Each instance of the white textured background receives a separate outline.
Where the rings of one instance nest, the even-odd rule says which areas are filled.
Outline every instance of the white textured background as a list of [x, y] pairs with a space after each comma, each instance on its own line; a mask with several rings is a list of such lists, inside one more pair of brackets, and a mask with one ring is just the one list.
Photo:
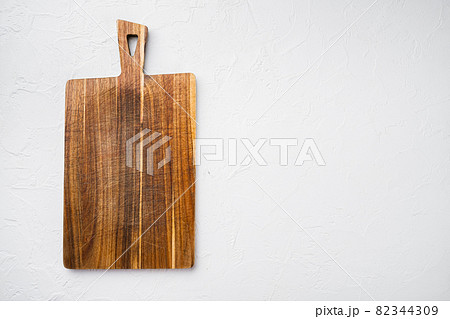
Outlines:
[[[5, 300], [44, 299], [104, 299], [349, 299], [450, 299], [450, 1], [377, 1], [315, 1], [78, 1], [82, 9], [73, 1], [1, 1], [0, 10], [0, 298]], [[116, 40], [116, 20], [120, 18], [149, 26], [146, 68], [147, 74], [193, 72], [197, 77], [198, 137], [281, 137], [314, 138], [328, 165], [320, 167], [310, 162], [301, 167], [277, 167], [275, 151], [266, 149], [269, 167], [252, 166], [236, 170], [219, 161], [198, 167], [196, 223], [196, 266], [184, 271], [110, 271], [96, 281], [103, 271], [67, 271], [62, 264], [64, 89], [67, 79], [119, 75], [120, 69]], [[310, 239], [274, 201], [278, 202], [314, 239]], [[255, 125], [251, 124], [275, 101], [274, 105]]]

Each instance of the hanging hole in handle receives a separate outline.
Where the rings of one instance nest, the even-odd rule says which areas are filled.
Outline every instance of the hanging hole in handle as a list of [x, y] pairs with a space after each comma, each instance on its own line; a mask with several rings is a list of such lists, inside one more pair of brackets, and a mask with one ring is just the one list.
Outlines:
[[135, 34], [129, 34], [131, 35], [127, 35], [127, 40], [129, 52], [130, 56], [134, 56], [135, 53], [138, 40], [138, 36]]

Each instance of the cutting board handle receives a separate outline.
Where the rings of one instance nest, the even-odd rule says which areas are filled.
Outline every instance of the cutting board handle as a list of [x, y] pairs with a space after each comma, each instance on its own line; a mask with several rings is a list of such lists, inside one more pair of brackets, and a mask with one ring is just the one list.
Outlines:
[[[132, 73], [143, 73], [144, 64], [145, 56], [145, 45], [146, 43], [148, 30], [146, 26], [131, 22], [122, 20], [117, 20], [118, 38], [119, 47], [120, 55], [121, 71], [121, 75]], [[136, 48], [134, 55], [131, 55], [129, 48], [128, 41], [128, 35], [134, 35], [138, 37]]]

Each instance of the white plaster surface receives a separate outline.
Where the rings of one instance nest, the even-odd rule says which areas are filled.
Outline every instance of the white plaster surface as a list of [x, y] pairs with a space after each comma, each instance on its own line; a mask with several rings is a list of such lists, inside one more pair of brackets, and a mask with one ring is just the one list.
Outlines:
[[[285, 300], [450, 299], [450, 1], [314, 1], [105, 1], [90, 1], [74, 0], [52, 1], [1, 1], [0, 13], [0, 298], [6, 300], [70, 300], [78, 298], [100, 300], [211, 300]], [[115, 76], [120, 72], [115, 19], [124, 19], [149, 26], [146, 74], [192, 72], [197, 76], [198, 137], [239, 138], [281, 137], [314, 138], [326, 162], [326, 167], [310, 162], [301, 167], [277, 165], [277, 149], [264, 148], [268, 166], [229, 167], [225, 162], [210, 162], [198, 167], [196, 222], [196, 263], [194, 269], [177, 271], [109, 271], [99, 278], [103, 271], [77, 271], [64, 269], [62, 259], [63, 174], [65, 81], [72, 78]], [[253, 126], [254, 121], [276, 100], [272, 108]], [[301, 226], [295, 224], [286, 212]]]

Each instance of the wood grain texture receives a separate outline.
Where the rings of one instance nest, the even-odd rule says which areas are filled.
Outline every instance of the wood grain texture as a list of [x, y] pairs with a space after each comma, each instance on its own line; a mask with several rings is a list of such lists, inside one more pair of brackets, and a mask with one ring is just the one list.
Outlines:
[[[196, 84], [194, 74], [144, 75], [143, 70], [147, 27], [137, 24], [118, 20], [118, 31], [122, 72], [119, 77], [69, 80], [66, 85], [64, 207], [64, 264], [66, 268], [85, 269], [187, 268], [194, 265], [195, 168], [194, 157]], [[138, 35], [138, 41], [134, 56], [129, 55], [127, 35]], [[132, 165], [127, 166], [127, 141], [138, 135], [131, 147]], [[153, 155], [153, 175], [149, 175], [148, 151]], [[170, 155], [170, 162], [160, 165]], [[164, 137], [169, 140], [162, 145]]]

